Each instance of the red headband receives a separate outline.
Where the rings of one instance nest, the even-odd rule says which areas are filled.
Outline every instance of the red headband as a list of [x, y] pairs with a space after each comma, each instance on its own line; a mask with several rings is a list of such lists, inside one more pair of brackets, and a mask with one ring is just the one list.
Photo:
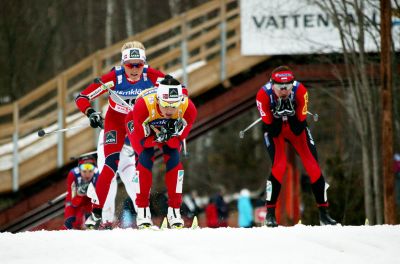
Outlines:
[[278, 71], [280, 72], [273, 73], [271, 77], [274, 83], [289, 83], [294, 81], [294, 76], [292, 72], [290, 71]]

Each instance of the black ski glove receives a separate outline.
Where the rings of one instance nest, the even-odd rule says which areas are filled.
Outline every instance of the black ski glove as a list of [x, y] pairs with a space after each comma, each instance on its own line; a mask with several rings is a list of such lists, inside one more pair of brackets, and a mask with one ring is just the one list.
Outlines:
[[172, 133], [164, 127], [161, 127], [160, 132], [156, 134], [156, 136], [155, 141], [159, 143], [164, 143], [169, 140], [172, 136]]
[[97, 112], [93, 109], [91, 108], [87, 110], [87, 115], [90, 121], [90, 126], [93, 128], [98, 128], [96, 127], [104, 128], [103, 123], [103, 119], [99, 112]]
[[185, 121], [181, 118], [177, 118], [179, 119], [169, 119], [165, 127], [168, 132], [171, 133], [172, 136], [178, 135], [184, 128], [185, 124]]
[[282, 118], [274, 118], [273, 122], [272, 123], [268, 125], [264, 123], [264, 129], [269, 133], [271, 137], [276, 137], [281, 133], [282, 127], [282, 122], [283, 124]]
[[83, 182], [78, 186], [77, 190], [77, 194], [81, 196], [82, 196], [86, 195], [90, 182]]
[[290, 128], [295, 135], [300, 135], [305, 128], [306, 128], [307, 124], [306, 120], [302, 121], [299, 121], [296, 116], [291, 116], [287, 118], [289, 119], [288, 120]]

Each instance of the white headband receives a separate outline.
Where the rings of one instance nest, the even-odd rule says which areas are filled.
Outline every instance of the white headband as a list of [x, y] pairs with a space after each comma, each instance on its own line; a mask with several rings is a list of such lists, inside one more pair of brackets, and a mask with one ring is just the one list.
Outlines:
[[181, 100], [183, 95], [182, 92], [182, 88], [181, 84], [177, 85], [170, 85], [162, 84], [160, 83], [157, 89], [157, 96], [159, 100], [162, 100], [168, 102], [173, 102]]
[[131, 48], [129, 49], [125, 49], [122, 53], [122, 57], [121, 59], [122, 63], [123, 63], [128, 60], [134, 59], [138, 59], [143, 61], [144, 63], [146, 60], [145, 52], [143, 49], [137, 48]]

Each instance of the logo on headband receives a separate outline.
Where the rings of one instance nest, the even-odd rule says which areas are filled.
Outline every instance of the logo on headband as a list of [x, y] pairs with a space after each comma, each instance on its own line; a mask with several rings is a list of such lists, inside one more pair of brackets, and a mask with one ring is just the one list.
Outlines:
[[169, 98], [179, 98], [178, 93], [178, 89], [176, 88], [170, 88], [169, 91]]
[[138, 49], [133, 49], [131, 50], [130, 51], [130, 58], [136, 58], [140, 59], [140, 53]]

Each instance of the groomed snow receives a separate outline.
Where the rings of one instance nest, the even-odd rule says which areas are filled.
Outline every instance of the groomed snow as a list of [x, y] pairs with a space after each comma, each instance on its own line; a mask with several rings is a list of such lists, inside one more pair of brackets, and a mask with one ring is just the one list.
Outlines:
[[18, 233], [0, 233], [0, 263], [38, 263], [42, 264], [69, 263], [121, 264], [128, 263], [145, 264], [150, 263], [167, 264], [210, 264], [214, 263], [223, 264], [232, 264], [236, 263], [251, 264], [261, 263], [270, 264], [305, 263], [325, 264], [329, 263], [340, 264], [374, 264], [381, 263], [390, 264], [400, 263], [400, 226], [335, 226], [315, 227], [300, 225], [291, 227], [266, 228], [266, 227], [246, 229], [237, 228], [165, 230], [161, 231], [125, 229], [119, 229], [100, 231], [42, 231]]

